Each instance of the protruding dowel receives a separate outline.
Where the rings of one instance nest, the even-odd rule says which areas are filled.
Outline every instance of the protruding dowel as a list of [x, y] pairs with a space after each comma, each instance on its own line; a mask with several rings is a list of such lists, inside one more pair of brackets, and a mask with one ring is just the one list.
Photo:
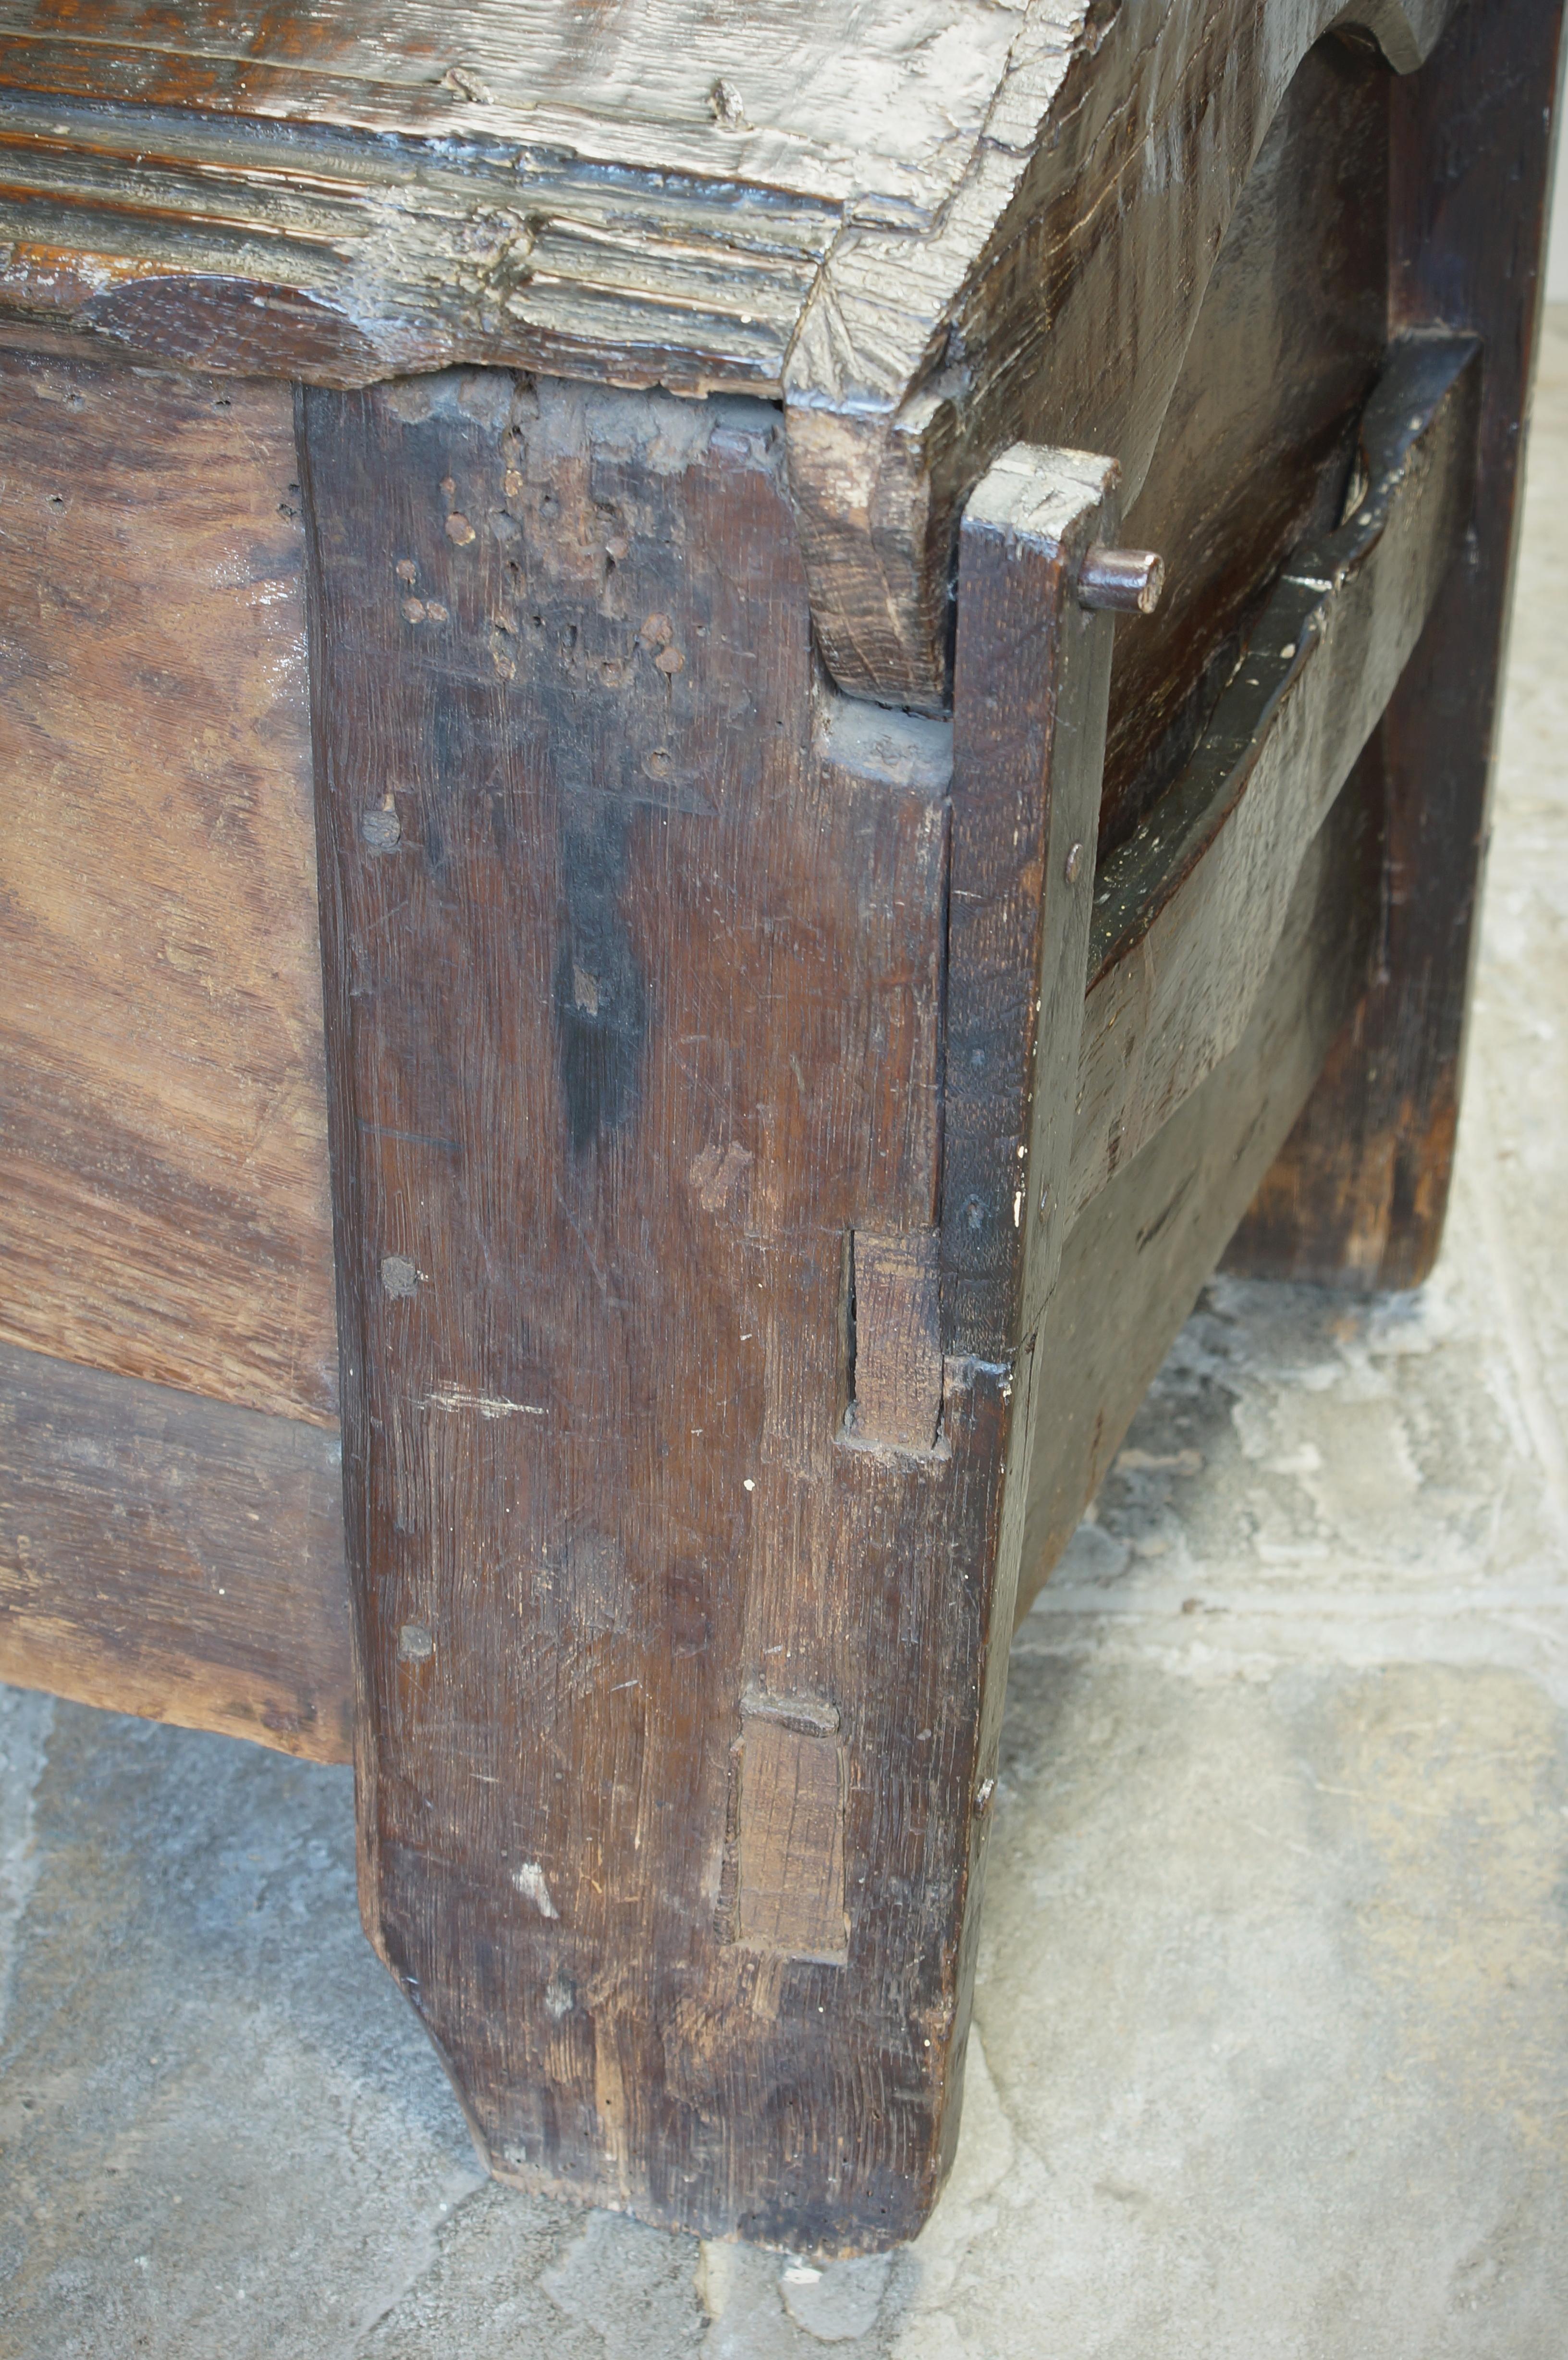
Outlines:
[[1087, 552], [1078, 578], [1077, 594], [1079, 604], [1087, 609], [1149, 616], [1156, 610], [1164, 586], [1164, 562], [1157, 552], [1114, 549], [1096, 544]]

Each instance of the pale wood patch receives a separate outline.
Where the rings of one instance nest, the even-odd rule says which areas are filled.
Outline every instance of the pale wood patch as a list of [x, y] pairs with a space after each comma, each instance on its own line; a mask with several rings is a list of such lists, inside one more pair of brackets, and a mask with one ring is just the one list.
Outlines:
[[942, 1365], [939, 1309], [939, 1233], [933, 1229], [879, 1236], [857, 1229], [852, 1241], [855, 1315], [855, 1397], [846, 1424], [846, 1439], [915, 1452], [929, 1452], [935, 1447], [942, 1404]]
[[837, 1736], [810, 1732], [773, 1720], [747, 1716], [743, 1747], [740, 1785], [738, 1933], [746, 1944], [795, 1955], [842, 1961], [846, 1955], [844, 1875], [843, 1746]]

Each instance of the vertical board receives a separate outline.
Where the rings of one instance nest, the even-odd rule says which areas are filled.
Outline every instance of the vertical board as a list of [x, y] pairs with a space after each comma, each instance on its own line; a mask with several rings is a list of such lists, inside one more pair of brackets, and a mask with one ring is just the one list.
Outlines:
[[1561, 66], [1561, 0], [1474, 0], [1457, 11], [1428, 64], [1390, 91], [1390, 311], [1393, 328], [1473, 331], [1483, 340], [1483, 391], [1474, 527], [1383, 720], [1387, 846], [1382, 941], [1374, 982], [1332, 1049], [1322, 1077], [1232, 1246], [1226, 1266], [1258, 1274], [1337, 1281], [1365, 1287], [1415, 1285], [1430, 1272], [1440, 1244], [1452, 1173], [1508, 604], [1519, 522], [1524, 432], [1536, 342]]
[[[993, 552], [985, 727], [954, 741], [941, 727], [846, 706], [817, 676], [773, 413], [472, 374], [300, 403], [312, 542], [314, 692], [344, 1360], [344, 1444], [360, 1681], [360, 1811], [365, 1920], [443, 2052], [497, 2171], [689, 2227], [853, 2251], [910, 2234], [932, 2202], [956, 2129], [987, 1736], [997, 1605], [1012, 1342], [981, 1358], [964, 1303], [1016, 1328], [1025, 1232], [1010, 1217], [992, 1295], [949, 1304], [951, 1173], [940, 1165], [939, 1080], [951, 815], [964, 841], [962, 876], [997, 901], [997, 923], [961, 928], [947, 987], [969, 1052], [988, 1042], [1002, 1098], [968, 1091], [968, 1154], [999, 1104], [1027, 1146], [1043, 957], [1054, 1063], [1075, 1065], [1090, 873], [1051, 830], [1092, 846], [1110, 626], [1084, 621], [1094, 663], [1056, 663], [1056, 616], [1104, 490], [1105, 462], [1042, 487], [1034, 462], [1014, 469]], [[1053, 822], [1051, 762], [1061, 724], [1087, 767]], [[1019, 599], [999, 606], [1008, 551], [1028, 542], [1037, 562]]]
[[954, 1904], [974, 1741], [972, 1664], [997, 1466], [993, 1411], [951, 1404], [940, 1451], [888, 1453], [848, 1428], [848, 1233], [930, 1238], [936, 1211], [938, 1048], [947, 835], [946, 733], [845, 713], [813, 672], [806, 598], [781, 483], [777, 414], [757, 405], [699, 406], [472, 374], [301, 404], [313, 541], [315, 695], [345, 1360], [345, 1446], [362, 1691], [361, 1806], [366, 1922], [446, 2056], [498, 2171], [694, 2225], [876, 2244], [910, 2230], [935, 2189]]

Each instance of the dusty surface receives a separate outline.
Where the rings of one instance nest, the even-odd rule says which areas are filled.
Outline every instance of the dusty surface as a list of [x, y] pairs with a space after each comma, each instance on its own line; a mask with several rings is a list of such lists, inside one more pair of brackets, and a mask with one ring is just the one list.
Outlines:
[[952, 2186], [920, 2245], [888, 2259], [826, 2270], [506, 2195], [482, 2181], [441, 2070], [357, 1931], [347, 1775], [0, 1690], [0, 2352], [8, 2360], [334, 2360], [570, 2359], [799, 2360], [828, 2345], [887, 2360], [1561, 2360], [1568, 2336], [1568, 313], [1556, 314], [1544, 356], [1459, 1186], [1443, 1265], [1422, 1295], [1356, 1308], [1312, 1292], [1216, 1284], [1179, 1342], [1103, 1499], [1017, 1642], [964, 2141]]

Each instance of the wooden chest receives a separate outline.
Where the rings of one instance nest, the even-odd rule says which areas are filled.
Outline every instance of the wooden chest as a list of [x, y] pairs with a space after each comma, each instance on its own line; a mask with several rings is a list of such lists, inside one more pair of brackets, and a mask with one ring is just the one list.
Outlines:
[[431, 2033], [497, 2174], [703, 2232], [853, 2252], [913, 2234], [954, 2141], [1008, 1635], [1095, 1490], [1167, 1346], [1215, 1264], [1367, 1287], [1416, 1284], [1435, 1254], [1450, 1171], [1557, 90], [1556, 0], [917, 0], [917, 4], [321, 0], [312, 9], [0, 4], [0, 1677], [356, 1766], [365, 1925]]

